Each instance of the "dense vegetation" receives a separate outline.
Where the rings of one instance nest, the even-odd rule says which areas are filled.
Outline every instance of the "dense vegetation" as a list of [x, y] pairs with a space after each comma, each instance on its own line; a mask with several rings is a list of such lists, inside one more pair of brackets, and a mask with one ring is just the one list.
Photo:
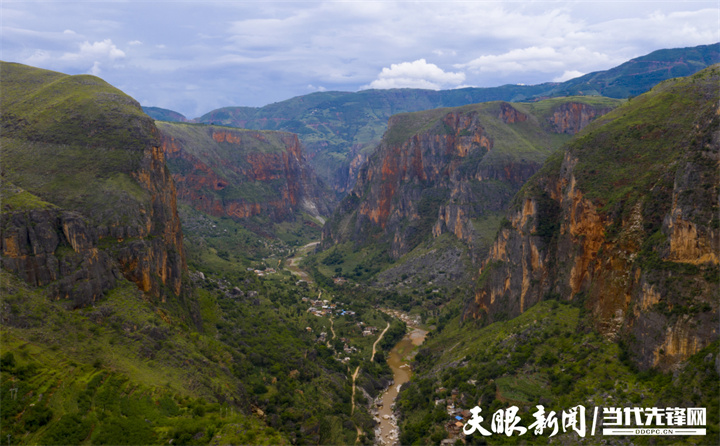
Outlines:
[[[450, 232], [430, 237], [430, 228], [447, 193], [433, 190], [418, 195], [420, 218], [412, 223], [411, 252], [393, 260], [390, 243], [371, 231], [374, 243], [345, 242], [308, 257], [303, 265], [312, 277], [294, 275], [283, 266], [302, 246], [319, 238], [319, 219], [300, 212], [294, 220], [278, 223], [263, 215], [241, 221], [207, 215], [186, 205], [180, 205], [187, 263], [180, 292], [151, 297], [117, 272], [112, 288], [85, 305], [75, 305], [68, 297], [48, 298], [49, 286], [31, 286], [6, 270], [0, 272], [0, 440], [10, 444], [161, 444], [204, 445], [237, 444], [372, 444], [375, 425], [367, 406], [393, 378], [385, 354], [407, 333], [406, 324], [380, 310], [388, 307], [419, 316], [431, 333], [413, 361], [414, 377], [403, 389], [398, 400], [402, 444], [438, 444], [449, 437], [458, 442], [447, 405], [467, 410], [477, 405], [487, 414], [511, 406], [519, 406], [523, 426], [529, 426], [537, 403], [559, 412], [578, 404], [590, 407], [706, 407], [707, 437], [620, 437], [618, 442], [644, 444], [705, 443], [720, 436], [718, 341], [712, 342], [670, 373], [638, 370], [629, 341], [616, 342], [599, 335], [581, 296], [569, 304], [552, 294], [514, 319], [501, 315], [488, 327], [463, 318], [477, 270], [469, 248]], [[64, 209], [82, 212], [96, 223], [128, 223], [150, 197], [132, 176], [144, 148], [157, 145], [156, 129], [134, 101], [93, 76], [72, 76], [3, 63], [3, 166], [1, 190], [3, 214]], [[660, 125], [670, 115], [684, 126], [700, 115], [717, 128], [716, 103], [703, 110], [686, 106], [708, 89], [673, 96], [671, 108], [651, 95], [631, 99], [648, 110], [643, 114], [632, 108], [622, 121], [611, 117], [569, 145], [570, 150], [591, 152], [578, 163], [578, 184], [620, 222], [641, 197], [635, 191], [651, 189], [648, 200], [665, 203], [646, 207], [648, 235], [638, 261], [661, 269], [671, 291], [693, 287], [695, 275], [709, 282], [718, 278], [717, 266], [670, 263], [660, 259], [662, 207], [669, 198], [674, 177], [652, 171], [654, 165], [680, 162], [671, 145], [685, 143], [674, 128]], [[427, 95], [412, 91], [310, 94], [310, 109], [296, 99], [264, 109], [231, 110], [207, 119], [256, 119], [264, 113], [311, 113], [313, 126], [301, 121], [268, 120], [318, 141], [337, 129], [329, 118], [360, 123], [333, 139], [329, 164], [345, 162], [347, 140], [363, 145], [377, 138], [382, 112], [363, 124], [368, 105], [394, 114], [409, 100], [412, 107], [460, 104], [477, 94], [513, 94], [516, 101], [541, 87], [508, 86], [492, 91], [458, 90]], [[494, 157], [517, 151], [540, 163], [565, 136], [548, 136], [522, 123], [508, 138], [498, 138]], [[406, 138], [422, 131], [444, 132], [435, 113], [399, 115], [400, 126], [389, 137]], [[698, 187], [683, 194], [679, 202], [706, 201], [718, 188], [706, 185], [717, 166], [698, 156]], [[627, 150], [625, 159], [591, 151], [592, 143], [628, 121], [636, 124], [612, 145]], [[472, 221], [487, 250], [492, 235], [511, 224], [496, 210]], [[561, 230], [548, 197], [537, 234], [547, 243]], [[666, 306], [655, 305], [662, 314], [676, 319], [687, 313], [708, 313], [710, 305]], [[545, 119], [557, 100], [516, 104], [520, 111]], [[686, 142], [706, 154], [717, 148], [717, 140], [700, 137]], [[90, 257], [121, 242], [106, 236], [87, 249]], [[708, 209], [694, 210], [715, 231], [720, 225]], [[489, 444], [516, 444], [517, 438], [495, 435], [486, 439]], [[563, 160], [554, 154], [539, 174], [555, 171]], [[490, 111], [489, 129], [497, 124], [497, 103], [480, 107]], [[67, 242], [52, 253], [60, 258], [75, 255]], [[205, 127], [182, 124], [181, 129], [192, 138]], [[31, 80], [44, 85], [34, 96], [25, 93]], [[387, 326], [374, 361], [370, 361], [373, 344]], [[468, 157], [463, 167], [468, 173], [483, 159]], [[527, 443], [550, 444], [547, 436], [525, 437]], [[651, 139], [658, 150], [648, 151], [636, 141]], [[553, 440], [569, 444], [578, 440], [572, 433]], [[615, 104], [604, 98], [582, 98], [587, 102]], [[482, 282], [496, 265], [489, 265], [477, 279]], [[468, 438], [470, 445], [486, 441], [478, 435]], [[715, 57], [697, 49], [704, 63]], [[368, 103], [342, 102], [359, 96]], [[642, 125], [647, 118], [658, 122], [657, 126]]]
[[[581, 403], [590, 412], [595, 407], [707, 407], [707, 436], [665, 437], [627, 437], [634, 444], [704, 444], [720, 435], [718, 397], [720, 378], [712, 365], [719, 346], [717, 341], [690, 358], [686, 366], [673, 375], [654, 371], [638, 372], [623, 345], [604, 339], [589, 327], [586, 314], [582, 308], [553, 300], [539, 303], [517, 318], [478, 329], [456, 318], [443, 328], [432, 332], [413, 362], [415, 375], [411, 383], [404, 386], [397, 404], [403, 414], [401, 444], [436, 444], [450, 436], [446, 425], [455, 419], [446, 412], [446, 405], [452, 402], [464, 411], [479, 405], [485, 418], [484, 426], [489, 429], [491, 415], [499, 409], [517, 405], [520, 409], [521, 425], [527, 427], [535, 420], [532, 415], [538, 404], [559, 413]], [[467, 437], [470, 444], [516, 444], [519, 438], [496, 435], [485, 438], [477, 434]], [[533, 444], [547, 444], [549, 432], [536, 436], [529, 432], [522, 439]], [[562, 442], [580, 441], [572, 431], [560, 438]], [[602, 436], [588, 437], [591, 443], [599, 442]]]

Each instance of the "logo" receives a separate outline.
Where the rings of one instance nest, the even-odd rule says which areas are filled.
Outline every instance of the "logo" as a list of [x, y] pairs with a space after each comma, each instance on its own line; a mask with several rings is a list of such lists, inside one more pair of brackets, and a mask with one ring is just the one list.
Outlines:
[[[603, 435], [706, 435], [706, 408], [662, 408], [652, 407], [648, 408], [626, 407], [594, 407], [589, 435], [595, 436], [599, 420]], [[471, 435], [477, 432], [483, 436], [490, 436], [494, 434], [510, 436], [516, 435], [521, 436], [530, 431], [535, 435], [546, 435], [553, 437], [559, 433], [574, 432], [583, 439], [588, 433], [585, 407], [580, 404], [558, 414], [554, 411], [546, 412], [542, 405], [536, 405], [536, 410], [532, 415], [535, 421], [526, 427], [522, 425], [522, 419], [518, 415], [519, 409], [515, 406], [497, 410], [492, 416], [489, 423], [489, 429], [483, 426], [484, 417], [481, 415], [482, 409], [476, 406], [469, 411], [473, 415], [464, 425], [462, 430], [465, 435]]]

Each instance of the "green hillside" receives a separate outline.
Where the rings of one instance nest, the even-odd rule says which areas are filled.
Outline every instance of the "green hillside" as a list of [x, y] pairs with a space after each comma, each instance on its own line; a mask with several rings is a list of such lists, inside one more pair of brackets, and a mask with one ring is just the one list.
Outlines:
[[[587, 313], [581, 308], [556, 301], [546, 301], [536, 305], [520, 316], [508, 321], [498, 322], [480, 329], [458, 318], [450, 319], [431, 335], [418, 353], [413, 364], [415, 373], [411, 384], [404, 387], [397, 403], [402, 417], [401, 444], [437, 444], [444, 439], [458, 436], [446, 427], [455, 418], [447, 413], [446, 406], [451, 403], [465, 411], [477, 405], [482, 409], [483, 427], [490, 430], [492, 416], [497, 410], [515, 406], [519, 408], [520, 426], [527, 427], [533, 423], [537, 405], [542, 405], [548, 413], [554, 410], [558, 415], [579, 404], [584, 405], [588, 418], [596, 407], [706, 407], [707, 415], [707, 436], [624, 436], [630, 444], [708, 444], [719, 437], [718, 373], [706, 364], [706, 358], [717, 354], [719, 346], [717, 341], [691, 357], [675, 375], [655, 372], [639, 372], [630, 360], [626, 347], [607, 340], [588, 327]], [[552, 428], [536, 435], [531, 428], [523, 437], [494, 434], [487, 438], [476, 432], [466, 438], [467, 444], [517, 444], [521, 440], [531, 444], [547, 444], [554, 440], [565, 443], [605, 444], [609, 437], [598, 432], [591, 436], [589, 419], [585, 439], [581, 439], [572, 429], [562, 430], [551, 439]]]
[[[291, 253], [274, 249], [289, 242], [266, 241], [235, 222], [181, 207], [188, 224], [190, 269], [186, 267], [174, 185], [164, 161], [161, 133], [135, 101], [96, 77], [70, 76], [20, 65], [0, 64], [2, 97], [2, 186], [0, 300], [0, 437], [9, 444], [346, 444], [372, 440], [372, 421], [366, 409], [352, 406], [351, 367], [364, 367], [358, 377], [374, 395], [389, 378], [387, 365], [368, 361], [373, 340], [362, 336], [356, 319], [334, 320], [334, 330], [355, 347], [351, 361], [341, 362], [342, 343], [318, 342], [319, 333], [331, 330], [330, 319], [310, 314], [306, 300], [320, 296], [320, 290], [281, 270], [278, 261]], [[390, 319], [365, 304], [347, 301], [343, 305], [370, 324], [382, 326]], [[279, 268], [277, 274], [266, 277], [247, 269], [242, 245], [232, 245], [245, 236], [257, 252], [249, 253], [262, 269]], [[269, 132], [264, 134], [270, 142], [253, 146], [259, 155], [279, 155]], [[282, 235], [305, 241], [304, 227], [312, 218], [305, 219]], [[189, 139], [197, 128], [187, 126]], [[275, 254], [272, 265], [264, 259]], [[397, 333], [404, 328], [393, 322]]]
[[171, 110], [155, 107], [143, 106], [142, 108], [145, 113], [149, 116], [156, 120], [162, 121], [175, 122], [185, 122], [189, 120], [183, 115], [177, 112]]
[[1, 63], [3, 95], [0, 104], [1, 136], [4, 179], [60, 207], [78, 210], [98, 223], [120, 223], [139, 213], [139, 203], [149, 198], [130, 176], [139, 168], [145, 147], [157, 144], [153, 130], [153, 121], [144, 114], [136, 101], [98, 78], [84, 75], [71, 76], [12, 63]]

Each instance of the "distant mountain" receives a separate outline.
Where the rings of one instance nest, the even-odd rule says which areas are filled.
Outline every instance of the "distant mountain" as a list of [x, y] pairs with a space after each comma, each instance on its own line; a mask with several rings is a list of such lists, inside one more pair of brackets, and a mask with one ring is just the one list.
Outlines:
[[488, 88], [469, 88], [440, 91], [414, 89], [368, 90], [356, 92], [319, 92], [268, 105], [261, 108], [243, 107], [227, 107], [212, 111], [196, 119], [200, 122], [226, 125], [251, 129], [281, 130], [296, 133], [308, 150], [309, 160], [319, 176], [341, 194], [352, 189], [358, 169], [378, 142], [387, 128], [389, 116], [399, 113], [419, 111], [441, 107], [452, 107], [490, 101], [502, 101], [515, 102], [536, 100], [542, 98], [575, 95], [602, 95], [617, 98], [625, 98], [643, 93], [662, 80], [691, 74], [720, 61], [719, 43], [689, 48], [661, 50], [633, 60], [611, 70], [594, 73], [562, 83], [547, 83], [533, 86], [511, 85]]
[[321, 92], [295, 98], [256, 109], [245, 107], [230, 107], [216, 110], [196, 119], [200, 122], [233, 126], [243, 128], [277, 130], [297, 133], [308, 150], [309, 161], [319, 175], [338, 192], [348, 192], [354, 183], [358, 166], [364, 161], [380, 139], [387, 127], [387, 121], [393, 114], [498, 100], [522, 100], [546, 91], [547, 87], [509, 85], [490, 89], [465, 89], [441, 91], [410, 89], [384, 90], [366, 90], [355, 93], [345, 92]]
[[591, 73], [565, 82], [552, 89], [550, 95], [555, 96], [574, 95], [579, 94], [590, 95], [597, 94], [608, 97], [617, 98], [625, 98], [645, 93], [661, 81], [673, 78], [689, 76], [711, 65], [720, 62], [720, 42], [716, 44], [685, 48], [659, 50], [644, 56], [632, 60], [610, 70]]
[[142, 108], [145, 113], [152, 118], [158, 121], [179, 122], [188, 122], [189, 120], [183, 115], [177, 112], [170, 110], [157, 107], [153, 107], [143, 106]]

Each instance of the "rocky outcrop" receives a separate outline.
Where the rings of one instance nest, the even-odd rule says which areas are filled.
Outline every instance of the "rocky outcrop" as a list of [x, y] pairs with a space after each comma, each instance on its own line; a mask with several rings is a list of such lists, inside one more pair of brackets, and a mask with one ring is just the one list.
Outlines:
[[[718, 221], [718, 162], [720, 158], [720, 135], [717, 109], [719, 69], [711, 69], [651, 92], [606, 117], [606, 125], [597, 127], [572, 143], [564, 154], [553, 157], [515, 199], [515, 204], [481, 268], [475, 296], [464, 316], [488, 322], [518, 315], [542, 299], [556, 298], [578, 302], [587, 310], [596, 329], [610, 339], [623, 339], [640, 367], [670, 369], [718, 338], [718, 292], [720, 232]], [[672, 107], [678, 94], [693, 102], [681, 112]]]
[[[465, 243], [476, 260], [483, 257], [495, 234], [502, 214], [516, 192], [540, 167], [546, 156], [557, 148], [562, 139], [555, 136], [547, 123], [552, 113], [557, 113], [571, 101], [556, 101], [548, 108], [500, 102], [392, 116], [383, 141], [360, 171], [353, 192], [338, 209], [323, 230], [323, 247], [352, 239], [358, 244], [381, 242], [389, 243], [391, 256], [396, 259], [409, 252], [424, 238], [450, 232]], [[593, 111], [593, 103], [586, 100], [582, 105]], [[597, 107], [596, 115], [600, 115], [605, 107]], [[537, 112], [538, 108], [550, 112]]]
[[305, 161], [301, 145], [296, 135], [282, 132], [256, 131], [222, 128], [210, 126], [192, 126], [164, 123], [157, 123], [162, 131], [162, 146], [178, 190], [178, 198], [199, 210], [212, 215], [244, 219], [258, 215], [268, 216], [274, 222], [293, 220], [298, 212], [303, 211], [315, 216], [327, 216], [334, 201], [333, 197], [316, 177]]
[[106, 291], [114, 286], [116, 281], [121, 276], [117, 265], [107, 253], [97, 248], [97, 236], [80, 215], [69, 211], [55, 210], [35, 210], [26, 213], [22, 212], [3, 215], [2, 254], [2, 264], [4, 268], [13, 272], [28, 283], [35, 286], [43, 286], [50, 285], [50, 295], [55, 298], [71, 299], [75, 307], [89, 304], [101, 298]]
[[594, 119], [598, 116], [605, 114], [611, 110], [611, 108], [602, 108], [592, 107], [587, 104], [578, 102], [570, 102], [562, 105], [555, 110], [550, 117], [549, 121], [556, 133], [564, 133], [573, 135], [579, 132], [583, 129]]
[[140, 164], [140, 169], [132, 175], [149, 194], [149, 202], [144, 215], [145, 223], [137, 228], [136, 240], [126, 241], [124, 236], [134, 228], [125, 228], [120, 230], [120, 237], [110, 235], [114, 228], [108, 228], [108, 232], [99, 232], [99, 240], [111, 236], [113, 241], [122, 243], [116, 249], [116, 257], [120, 262], [124, 276], [137, 284], [142, 291], [157, 296], [162, 296], [161, 287], [167, 287], [176, 295], [180, 294], [182, 282], [182, 272], [187, 269], [183, 251], [183, 238], [180, 220], [177, 210], [176, 193], [175, 185], [165, 163], [164, 153], [160, 145], [153, 145], [146, 150]]
[[[0, 224], [2, 229], [1, 245], [3, 266], [35, 286], [46, 286], [52, 298], [69, 300], [75, 307], [86, 305], [100, 298], [122, 278], [132, 281], [150, 297], [165, 298], [180, 294], [185, 266], [182, 232], [176, 206], [175, 190], [158, 138], [158, 132], [151, 119], [142, 113], [139, 104], [101, 80], [90, 76], [69, 76], [14, 64], [3, 64], [3, 83], [12, 93], [3, 97], [4, 155], [3, 183], [18, 185], [3, 188], [3, 206]], [[55, 104], [54, 108], [43, 106], [44, 101]], [[27, 162], [28, 153], [33, 155], [35, 161]]]
[[139, 185], [147, 192], [148, 200], [141, 204], [141, 214], [135, 216], [136, 224], [101, 223], [78, 212], [66, 209], [26, 210], [4, 209], [2, 215], [2, 265], [32, 285], [41, 286], [49, 285], [49, 293], [55, 299], [70, 299], [75, 306], [84, 306], [99, 299], [123, 277], [133, 282], [147, 295], [166, 299], [170, 290], [175, 296], [181, 293], [182, 273], [186, 268], [183, 250], [183, 239], [172, 180], [165, 167], [163, 154], [159, 147], [148, 147], [140, 162], [141, 167], [134, 175]]

